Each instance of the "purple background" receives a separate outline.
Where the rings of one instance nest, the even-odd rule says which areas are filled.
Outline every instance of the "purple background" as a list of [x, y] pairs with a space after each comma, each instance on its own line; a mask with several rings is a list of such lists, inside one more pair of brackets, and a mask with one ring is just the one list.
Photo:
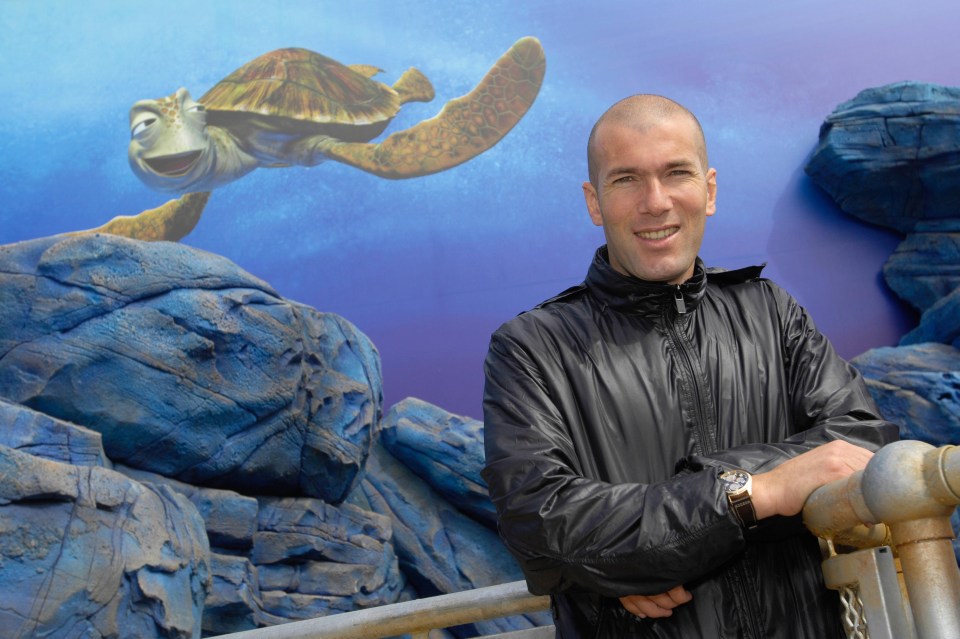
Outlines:
[[501, 53], [522, 35], [537, 35], [547, 52], [547, 75], [539, 98], [522, 122], [494, 149], [451, 171], [413, 180], [387, 181], [335, 163], [307, 169], [260, 170], [215, 192], [198, 226], [184, 242], [228, 257], [296, 301], [341, 314], [370, 336], [382, 354], [386, 406], [413, 395], [457, 413], [480, 417], [482, 363], [490, 333], [504, 320], [581, 280], [603, 232], [591, 225], [582, 202], [585, 139], [595, 119], [613, 102], [635, 92], [661, 93], [682, 102], [701, 118], [719, 183], [718, 214], [709, 220], [702, 255], [710, 265], [731, 267], [767, 261], [767, 274], [795, 294], [846, 357], [876, 346], [893, 344], [917, 319], [883, 287], [880, 266], [900, 240], [895, 234], [865, 225], [842, 214], [802, 173], [825, 115], [862, 89], [908, 79], [956, 86], [960, 5], [954, 1], [903, 2], [506, 2], [186, 2], [174, 0], [155, 6], [109, 2], [0, 2], [0, 80], [7, 97], [0, 106], [0, 244], [98, 226], [117, 214], [132, 214], [168, 200], [138, 182], [126, 164], [127, 112], [135, 100], [166, 95], [185, 85], [195, 97], [251, 58], [281, 46], [303, 46], [348, 63], [370, 63], [387, 70], [379, 78], [391, 84], [407, 66], [418, 66], [437, 86], [434, 103], [407, 105], [387, 131], [396, 131], [435, 114], [445, 101], [469, 91]]

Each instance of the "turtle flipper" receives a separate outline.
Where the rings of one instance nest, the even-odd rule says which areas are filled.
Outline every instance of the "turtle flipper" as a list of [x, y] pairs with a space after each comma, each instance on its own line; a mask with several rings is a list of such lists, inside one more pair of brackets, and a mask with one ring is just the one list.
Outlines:
[[429, 80], [417, 68], [411, 67], [401, 75], [392, 88], [399, 94], [401, 104], [417, 101], [418, 102], [428, 102], [433, 100], [435, 96], [434, 88]]
[[352, 64], [347, 66], [348, 68], [368, 78], [372, 78], [376, 75], [383, 72], [383, 69], [372, 65], [362, 64]]
[[102, 226], [88, 230], [69, 233], [75, 235], [97, 233], [107, 233], [147, 241], [178, 241], [191, 232], [198, 221], [210, 196], [209, 192], [187, 193], [176, 200], [171, 200], [156, 208], [146, 210], [134, 216], [117, 216]]
[[545, 71], [546, 62], [541, 43], [534, 37], [525, 37], [516, 42], [496, 63], [476, 87], [466, 95], [448, 102], [437, 116], [405, 130], [393, 134], [378, 144], [342, 142], [330, 139], [323, 141], [318, 149], [331, 158], [384, 178], [399, 179], [423, 176], [454, 167], [491, 148], [524, 116], [538, 94]]

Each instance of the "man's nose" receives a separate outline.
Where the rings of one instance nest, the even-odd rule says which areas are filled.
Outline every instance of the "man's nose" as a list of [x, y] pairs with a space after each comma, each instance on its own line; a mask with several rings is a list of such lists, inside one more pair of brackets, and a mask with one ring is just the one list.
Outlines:
[[671, 206], [671, 200], [667, 191], [659, 180], [650, 180], [644, 192], [643, 208], [645, 213], [656, 216], [662, 215], [670, 210]]

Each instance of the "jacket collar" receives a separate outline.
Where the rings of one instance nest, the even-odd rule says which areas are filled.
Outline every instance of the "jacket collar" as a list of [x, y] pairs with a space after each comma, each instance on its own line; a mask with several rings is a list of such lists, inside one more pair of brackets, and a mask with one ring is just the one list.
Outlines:
[[624, 275], [616, 271], [609, 263], [607, 248], [604, 244], [597, 250], [585, 281], [586, 286], [604, 307], [609, 307], [625, 312], [647, 314], [660, 313], [665, 306], [673, 307], [679, 311], [682, 305], [682, 312], [690, 312], [697, 306], [705, 293], [707, 282], [707, 275], [702, 261], [697, 257], [694, 273], [691, 278], [679, 285], [651, 282]]

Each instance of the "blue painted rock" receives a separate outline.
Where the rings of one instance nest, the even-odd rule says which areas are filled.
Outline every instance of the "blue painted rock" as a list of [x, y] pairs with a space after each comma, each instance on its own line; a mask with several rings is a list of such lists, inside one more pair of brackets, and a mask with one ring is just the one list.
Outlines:
[[230, 552], [249, 552], [253, 545], [253, 538], [257, 530], [259, 506], [255, 498], [242, 495], [233, 491], [212, 488], [198, 487], [153, 473], [118, 465], [115, 470], [140, 482], [166, 485], [189, 499], [197, 509], [204, 522], [207, 535], [212, 548]]
[[265, 621], [269, 624], [309, 618], [392, 603], [399, 599], [405, 583], [394, 552], [390, 520], [385, 516], [364, 510], [348, 503], [334, 506], [315, 499], [303, 498], [260, 498], [259, 531], [255, 534], [252, 558], [258, 572], [258, 580]]
[[960, 350], [948, 345], [932, 343], [873, 349], [852, 359], [851, 363], [863, 373], [869, 390], [885, 418], [901, 426], [901, 437], [923, 441], [935, 446], [960, 443]]
[[0, 247], [0, 363], [0, 397], [101, 432], [106, 453], [113, 461], [198, 485], [230, 489], [247, 494], [310, 495], [335, 504], [345, 498], [358, 479], [380, 417], [381, 383], [379, 357], [369, 340], [344, 319], [281, 298], [269, 286], [223, 258], [176, 243], [148, 243], [107, 235], [57, 236]]
[[[872, 349], [850, 361], [863, 373], [869, 390], [884, 417], [900, 425], [902, 438], [924, 441], [934, 446], [955, 445], [960, 443], [960, 350], [948, 345], [936, 343], [921, 343], [912, 345]], [[954, 511], [951, 521], [955, 534], [960, 535], [960, 511]], [[960, 540], [954, 539], [953, 544], [956, 557], [960, 564]]]
[[[368, 460], [366, 473], [357, 495], [350, 498], [392, 519], [394, 543], [401, 568], [420, 596], [433, 596], [515, 581], [523, 578], [521, 571], [495, 532], [461, 513], [382, 447], [375, 445]], [[552, 623], [548, 615], [544, 613], [478, 622], [472, 625], [482, 634], [495, 634]], [[472, 633], [474, 629], [457, 627], [455, 633]]]
[[390, 453], [425, 481], [452, 504], [474, 518], [491, 526], [496, 525], [496, 511], [489, 498], [488, 489], [480, 474], [484, 464], [483, 422], [452, 414], [436, 406], [415, 398], [406, 398], [386, 412], [382, 422], [381, 441]]
[[262, 608], [256, 567], [245, 557], [211, 553], [211, 571], [212, 581], [203, 612], [202, 628], [206, 636], [214, 636], [257, 628], [266, 625]]
[[960, 88], [912, 82], [902, 82], [862, 91], [855, 98], [838, 106], [826, 119], [821, 127], [819, 144], [805, 169], [813, 181], [830, 195], [842, 210], [865, 221], [907, 233], [921, 221], [956, 218], [960, 209], [960, 104]]
[[0, 628], [5, 636], [62, 638], [89, 637], [198, 638], [209, 579], [209, 548], [199, 513], [187, 499], [164, 486], [142, 485], [110, 469], [93, 466], [77, 466], [40, 458], [0, 445], [0, 556]]
[[0, 445], [19, 450], [46, 459], [79, 466], [95, 466], [108, 468], [112, 465], [104, 452], [100, 433], [86, 428], [57, 419], [22, 406], [0, 400]]
[[960, 347], [960, 289], [957, 289], [928, 308], [922, 315], [918, 326], [903, 336], [900, 341], [901, 345], [921, 344], [928, 342], [936, 342]]
[[945, 231], [942, 224], [937, 228], [921, 224], [915, 233], [909, 234], [883, 266], [884, 280], [897, 295], [921, 311], [925, 311], [960, 286], [960, 218], [954, 228]]

